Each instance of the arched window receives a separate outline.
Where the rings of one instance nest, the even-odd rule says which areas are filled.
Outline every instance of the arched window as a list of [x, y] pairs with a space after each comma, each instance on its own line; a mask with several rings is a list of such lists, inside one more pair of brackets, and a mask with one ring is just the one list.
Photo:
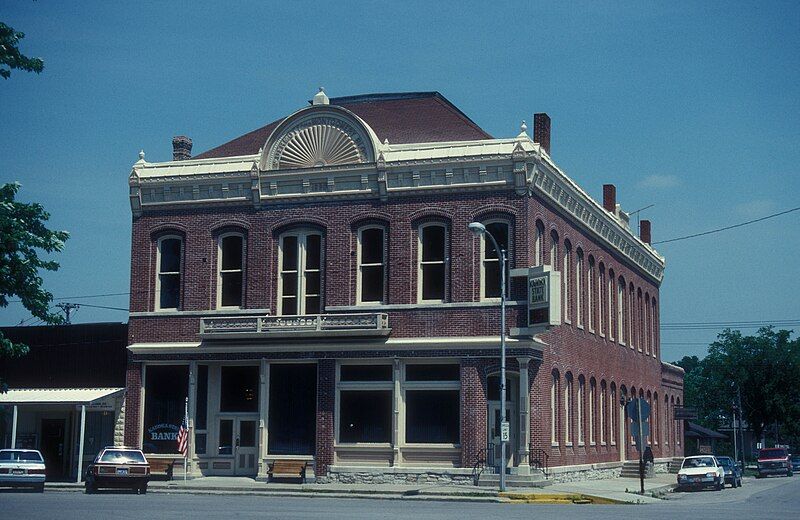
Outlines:
[[633, 303], [635, 300], [635, 290], [632, 281], [629, 286], [628, 309], [628, 336], [631, 349], [635, 348], [635, 306]]
[[218, 246], [217, 308], [242, 308], [244, 280], [243, 274], [245, 241], [242, 233], [227, 233], [219, 236]]
[[545, 229], [544, 225], [541, 220], [537, 220], [535, 227], [535, 238], [534, 265], [537, 266], [544, 265], [544, 251]]
[[369, 225], [358, 229], [357, 259], [358, 257], [357, 303], [386, 303], [386, 254], [387, 250], [386, 237], [386, 227], [378, 225]]
[[650, 298], [649, 293], [645, 292], [644, 321], [644, 338], [645, 354], [649, 356], [651, 352], [651, 334], [650, 332], [651, 322], [650, 311], [651, 313]]
[[598, 325], [597, 330], [601, 336], [605, 336], [604, 325], [605, 317], [605, 309], [604, 311], [605, 303], [604, 295], [605, 285], [605, 271], [604, 264], [600, 261], [599, 268], [599, 278], [597, 286], [597, 293], [598, 297], [597, 302], [597, 307]]
[[578, 327], [583, 327], [584, 323], [584, 311], [582, 303], [583, 295], [584, 258], [582, 249], [578, 248], [576, 251], [575, 287], [576, 318]]
[[610, 341], [614, 342], [614, 336], [615, 326], [614, 319], [615, 315], [614, 308], [614, 301], [616, 292], [614, 288], [615, 284], [615, 276], [613, 270], [609, 268], [608, 277], [608, 291], [607, 289], [608, 304], [607, 308], [608, 312], [608, 336]]
[[[681, 428], [682, 421], [673, 421], [675, 426], [675, 435], [676, 443], [675, 441], [676, 446], [680, 446], [681, 444], [682, 431]], [[676, 398], [675, 403], [676, 408], [681, 406], [680, 402], [680, 398]], [[674, 418], [674, 413], [673, 416]]]
[[599, 416], [599, 436], [601, 445], [606, 445], [606, 439], [605, 428], [607, 423], [606, 419], [608, 412], [606, 405], [607, 397], [607, 386], [605, 381], [603, 380], [600, 385]]
[[653, 429], [652, 438], [655, 445], [659, 445], [659, 439], [661, 431], [661, 427], [660, 420], [661, 422], [660, 408], [660, 404], [657, 392], [654, 392], [653, 397], [651, 415], [653, 417], [652, 424]]
[[659, 339], [660, 335], [659, 328], [659, 317], [656, 299], [653, 297], [651, 301], [652, 311], [652, 324], [651, 328], [652, 340], [652, 353], [653, 357], [658, 357], [659, 353]]
[[663, 428], [664, 442], [665, 446], [669, 446], [670, 442], [669, 413], [670, 409], [669, 402], [669, 396], [665, 394], [664, 399], [664, 430]]
[[578, 445], [585, 445], [584, 430], [584, 421], [585, 417], [584, 413], [585, 399], [585, 379], [583, 375], [579, 375], [578, 388], [576, 403], [577, 415], [576, 422], [576, 426]]
[[557, 370], [553, 370], [552, 374], [552, 378], [550, 398], [551, 435], [551, 445], [558, 445], [559, 415], [560, 408], [559, 403], [560, 381], [559, 373]]
[[595, 278], [595, 262], [594, 258], [591, 254], [588, 259], [587, 288], [587, 320], [589, 331], [593, 333], [595, 330], [595, 306], [594, 302], [595, 296], [595, 287], [596, 283]]
[[564, 322], [571, 322], [571, 314], [570, 310], [571, 306], [571, 280], [572, 258], [572, 250], [570, 240], [564, 240], [564, 249], [562, 269], [562, 283], [563, 285], [562, 296], [564, 316]]
[[322, 236], [319, 231], [308, 229], [297, 229], [281, 234], [279, 242], [279, 284], [278, 288], [279, 302], [278, 311], [280, 315], [297, 315], [320, 314], [322, 307], [323, 259]]
[[565, 445], [570, 446], [572, 445], [571, 429], [572, 415], [572, 405], [571, 401], [573, 388], [572, 384], [573, 380], [571, 372], [567, 372], [565, 375], [565, 383], [563, 401], [564, 399], [564, 435]]
[[595, 414], [596, 392], [596, 382], [594, 378], [591, 378], [589, 384], [588, 407], [588, 415], [587, 419], [588, 429], [588, 434], [590, 445], [596, 445], [595, 428]]
[[611, 445], [615, 445], [616, 429], [617, 420], [616, 422], [617, 406], [617, 395], [615, 383], [613, 381], [610, 386], [610, 397], [608, 405], [609, 422], [608, 420], [609, 428], [609, 441]]
[[181, 308], [181, 282], [183, 263], [183, 241], [181, 237], [172, 235], [160, 237], [157, 244], [157, 257], [156, 264], [158, 268], [156, 280], [156, 310], [176, 310]]
[[419, 227], [418, 256], [419, 260], [418, 273], [419, 278], [418, 289], [418, 300], [424, 302], [444, 302], [446, 298], [446, 280], [448, 268], [449, 244], [447, 238], [447, 227], [441, 223], [429, 223]]
[[558, 233], [554, 230], [551, 231], [550, 252], [550, 256], [549, 261], [554, 270], [558, 270], [558, 260], [559, 240]]
[[[500, 281], [500, 256], [491, 240], [484, 234], [480, 235], [481, 275], [481, 298], [485, 300], [499, 298], [501, 294]], [[487, 231], [491, 233], [501, 249], [506, 252], [505, 277], [507, 288], [509, 283], [508, 273], [510, 268], [511, 227], [508, 221], [491, 221], [485, 224]]]
[[617, 291], [617, 332], [619, 343], [625, 345], [624, 332], [624, 301], [625, 287], [626, 289], [624, 278], [619, 277]]
[[642, 293], [641, 289], [637, 289], [637, 299], [636, 303], [637, 313], [638, 314], [637, 318], [636, 329], [637, 343], [639, 352], [642, 352], [642, 344], [644, 340], [643, 333], [644, 329], [643, 324], [643, 300]]

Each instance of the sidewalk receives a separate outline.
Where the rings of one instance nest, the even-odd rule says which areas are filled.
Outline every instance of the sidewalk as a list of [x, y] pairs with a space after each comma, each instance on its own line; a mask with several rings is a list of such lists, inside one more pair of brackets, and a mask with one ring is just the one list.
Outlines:
[[[670, 474], [660, 475], [645, 480], [646, 496], [633, 493], [639, 490], [639, 479], [621, 478], [554, 484], [542, 489], [510, 488], [507, 493], [499, 493], [497, 489], [469, 486], [400, 485], [388, 484], [325, 484], [265, 483], [242, 477], [205, 477], [188, 480], [177, 479], [170, 481], [150, 481], [148, 492], [169, 494], [174, 493], [277, 496], [295, 497], [362, 498], [406, 500], [427, 500], [473, 502], [547, 503], [594, 503], [598, 504], [621, 503], [655, 503], [661, 500], [652, 496], [669, 491], [674, 486], [675, 476]], [[83, 491], [83, 483], [46, 483], [46, 490]]]

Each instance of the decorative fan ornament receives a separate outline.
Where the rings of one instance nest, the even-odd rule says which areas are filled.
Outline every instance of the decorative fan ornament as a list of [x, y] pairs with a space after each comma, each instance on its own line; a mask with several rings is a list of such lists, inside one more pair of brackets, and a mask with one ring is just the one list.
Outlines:
[[281, 151], [277, 161], [279, 169], [306, 168], [365, 162], [358, 145], [347, 133], [333, 125], [325, 124], [315, 124], [297, 130], [293, 132]]

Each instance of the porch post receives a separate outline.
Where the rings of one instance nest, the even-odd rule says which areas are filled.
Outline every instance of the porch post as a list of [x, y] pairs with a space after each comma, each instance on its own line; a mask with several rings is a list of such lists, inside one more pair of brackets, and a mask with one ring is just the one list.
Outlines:
[[518, 470], [519, 474], [529, 474], [530, 470], [530, 407], [529, 374], [528, 369], [531, 357], [517, 357], [519, 368], [519, 440], [518, 455], [519, 465]]
[[193, 463], [195, 456], [195, 422], [197, 398], [197, 388], [198, 366], [197, 361], [191, 361], [189, 367], [188, 409], [188, 421], [189, 437], [187, 457], [185, 462], [187, 466], [184, 470], [185, 474], [194, 469]]
[[266, 481], [269, 479], [268, 468], [265, 458], [267, 454], [268, 432], [269, 402], [269, 398], [268, 394], [269, 388], [269, 366], [265, 358], [260, 359], [260, 376], [259, 409], [258, 466], [257, 480], [262, 481]]
[[18, 405], [13, 405], [12, 420], [12, 428], [11, 447], [12, 449], [16, 448], [17, 422], [18, 424]]
[[400, 428], [400, 381], [401, 377], [400, 368], [400, 360], [395, 357], [393, 367], [393, 379], [394, 383], [393, 400], [392, 431], [392, 447], [393, 453], [391, 466], [396, 466], [401, 463], [400, 456], [399, 442]]
[[81, 408], [81, 415], [79, 435], [79, 447], [78, 452], [77, 475], [76, 482], [80, 483], [82, 479], [83, 459], [84, 443], [85, 429], [86, 409], [86, 405], [82, 403]]

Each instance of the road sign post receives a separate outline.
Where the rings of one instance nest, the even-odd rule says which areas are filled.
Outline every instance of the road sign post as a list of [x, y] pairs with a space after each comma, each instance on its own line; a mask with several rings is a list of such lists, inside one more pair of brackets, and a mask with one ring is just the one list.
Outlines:
[[641, 398], [633, 398], [627, 403], [626, 408], [628, 415], [632, 420], [631, 429], [636, 441], [636, 447], [639, 452], [639, 465], [640, 487], [641, 493], [644, 494], [644, 452], [646, 448], [645, 438], [650, 435], [649, 426], [647, 419], [650, 414], [650, 406], [648, 402]]

